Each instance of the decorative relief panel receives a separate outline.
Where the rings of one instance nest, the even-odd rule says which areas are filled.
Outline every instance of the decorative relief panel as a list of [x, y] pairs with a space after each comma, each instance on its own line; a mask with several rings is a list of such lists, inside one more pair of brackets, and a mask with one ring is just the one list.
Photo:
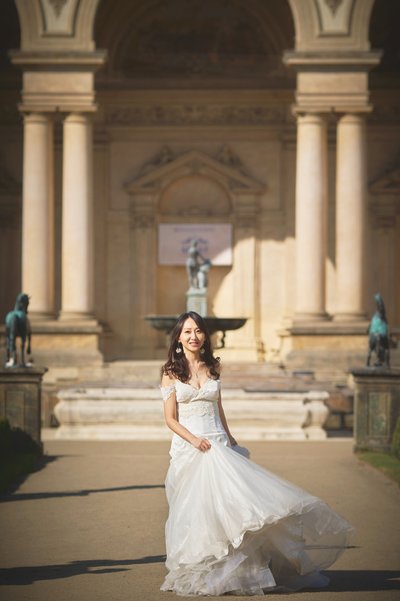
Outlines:
[[268, 125], [285, 122], [287, 118], [288, 107], [284, 106], [269, 107], [263, 106], [214, 105], [177, 105], [129, 106], [109, 107], [106, 111], [106, 123], [112, 125], [165, 126], [212, 125]]

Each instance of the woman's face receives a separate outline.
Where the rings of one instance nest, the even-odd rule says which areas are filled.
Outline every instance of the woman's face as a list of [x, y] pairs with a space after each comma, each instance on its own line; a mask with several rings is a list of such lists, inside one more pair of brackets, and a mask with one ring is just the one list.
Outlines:
[[189, 351], [194, 353], [199, 351], [202, 346], [204, 342], [206, 337], [204, 332], [203, 332], [192, 318], [188, 318], [184, 323], [178, 340], [186, 351]]

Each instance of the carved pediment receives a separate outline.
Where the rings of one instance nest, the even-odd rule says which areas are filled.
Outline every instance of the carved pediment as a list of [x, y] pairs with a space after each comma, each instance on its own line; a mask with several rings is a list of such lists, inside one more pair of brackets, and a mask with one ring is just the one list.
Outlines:
[[215, 158], [196, 150], [192, 150], [175, 157], [169, 147], [163, 147], [154, 160], [144, 165], [138, 177], [124, 186], [129, 194], [147, 193], [152, 190], [161, 190], [176, 180], [190, 176], [202, 176], [217, 182], [233, 192], [260, 194], [265, 190], [265, 186], [253, 178], [244, 173], [244, 169], [239, 157], [233, 153], [229, 147], [224, 146]]

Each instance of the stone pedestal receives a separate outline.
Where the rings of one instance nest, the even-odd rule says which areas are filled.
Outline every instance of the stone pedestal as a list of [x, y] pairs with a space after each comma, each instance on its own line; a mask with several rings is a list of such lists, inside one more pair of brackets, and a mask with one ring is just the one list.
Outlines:
[[355, 450], [370, 450], [389, 451], [393, 434], [400, 411], [400, 370], [392, 370], [384, 368], [363, 368], [351, 370], [355, 384], [355, 423], [354, 428]]
[[11, 427], [16, 427], [20, 428], [29, 434], [39, 445], [41, 440], [40, 434], [41, 430], [41, 385], [43, 376], [48, 369], [45, 367], [36, 367], [34, 368], [9, 368], [11, 369], [0, 368], [0, 415], [7, 418]]
[[191, 288], [187, 291], [186, 296], [187, 300], [186, 305], [187, 311], [192, 311], [196, 312], [203, 317], [207, 317], [207, 289], [201, 289]]

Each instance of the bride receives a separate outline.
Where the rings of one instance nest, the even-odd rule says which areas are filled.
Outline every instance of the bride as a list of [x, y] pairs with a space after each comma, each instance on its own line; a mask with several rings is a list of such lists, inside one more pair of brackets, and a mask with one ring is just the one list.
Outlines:
[[219, 360], [213, 356], [210, 339], [204, 320], [194, 311], [180, 316], [172, 333], [167, 362], [162, 369], [161, 391], [163, 396], [166, 425], [174, 432], [170, 452], [171, 460], [166, 479], [166, 493], [170, 512], [166, 525], [167, 575], [161, 589], [174, 591], [180, 595], [221, 595], [225, 593], [245, 595], [261, 595], [269, 592], [292, 591], [302, 588], [326, 586], [329, 580], [319, 572], [331, 565], [345, 549], [352, 527], [321, 500], [259, 466], [243, 455], [229, 429], [221, 401]]

